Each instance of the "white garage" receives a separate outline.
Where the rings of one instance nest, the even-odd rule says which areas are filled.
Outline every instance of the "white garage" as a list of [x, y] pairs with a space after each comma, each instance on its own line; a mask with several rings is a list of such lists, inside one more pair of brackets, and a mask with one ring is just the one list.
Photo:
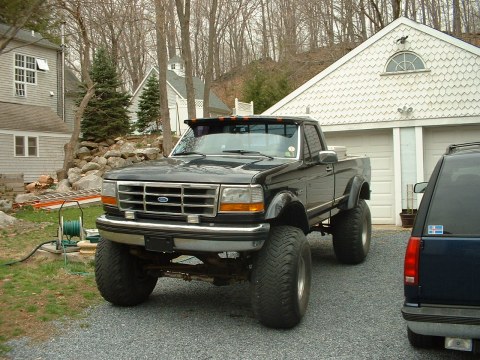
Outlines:
[[[439, 157], [450, 143], [480, 141], [480, 48], [438, 31], [405, 18], [398, 18], [263, 113], [267, 115], [285, 115], [310, 116], [318, 120], [326, 136], [328, 145], [346, 145], [348, 153], [368, 154], [371, 158], [372, 175], [370, 207], [374, 224], [401, 224], [399, 213], [406, 207], [406, 189], [411, 184], [428, 179]], [[414, 197], [414, 207], [419, 206]]]
[[369, 204], [372, 216], [377, 224], [391, 224], [395, 222], [394, 195], [394, 170], [392, 130], [378, 130], [376, 131], [336, 132], [329, 132], [325, 133], [327, 144], [346, 146], [348, 155], [366, 155], [370, 157], [372, 170], [371, 197]]
[[424, 131], [424, 173], [425, 179], [429, 179], [430, 176], [438, 160], [442, 154], [444, 154], [448, 145], [456, 143], [462, 143], [480, 141], [480, 124], [478, 125], [448, 126], [425, 128]]

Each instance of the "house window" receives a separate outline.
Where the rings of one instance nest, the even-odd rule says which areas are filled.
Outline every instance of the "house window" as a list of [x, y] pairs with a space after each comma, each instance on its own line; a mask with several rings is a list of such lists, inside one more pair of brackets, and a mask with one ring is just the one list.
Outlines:
[[425, 66], [423, 60], [419, 56], [414, 53], [410, 52], [403, 52], [395, 54], [393, 57], [391, 57], [387, 63], [386, 69], [386, 73], [410, 72], [422, 70], [425, 70]]
[[15, 136], [15, 156], [22, 157], [34, 157], [38, 156], [38, 138], [30, 136]]
[[33, 57], [20, 54], [15, 54], [15, 65], [14, 69], [15, 73], [15, 96], [26, 97], [26, 84], [36, 84], [36, 72], [37, 66], [35, 58]]

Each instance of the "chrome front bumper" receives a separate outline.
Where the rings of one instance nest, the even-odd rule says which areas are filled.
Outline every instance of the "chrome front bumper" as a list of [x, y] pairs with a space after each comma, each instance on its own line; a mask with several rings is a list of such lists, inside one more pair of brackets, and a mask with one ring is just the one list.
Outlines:
[[233, 225], [208, 224], [202, 225], [171, 222], [162, 222], [142, 220], [130, 220], [102, 215], [97, 219], [96, 223], [100, 236], [111, 241], [121, 243], [140, 246], [145, 246], [145, 238], [147, 237], [153, 241], [163, 241], [159, 238], [171, 239], [173, 243], [172, 250], [187, 251], [214, 252], [239, 251], [255, 251], [260, 250], [269, 235], [270, 225], [266, 223], [241, 226], [237, 224]]

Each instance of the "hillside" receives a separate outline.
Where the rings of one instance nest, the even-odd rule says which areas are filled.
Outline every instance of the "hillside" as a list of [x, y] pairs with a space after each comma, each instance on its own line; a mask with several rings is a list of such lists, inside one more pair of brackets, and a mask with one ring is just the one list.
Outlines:
[[223, 75], [212, 83], [212, 89], [229, 108], [234, 108], [234, 100], [236, 97], [241, 101], [245, 100], [242, 92], [244, 83], [253, 67], [259, 68], [267, 73], [287, 72], [290, 85], [294, 90], [332, 64], [337, 60], [352, 50], [355, 46], [342, 44], [330, 47], [326, 47], [299, 54], [294, 58], [287, 60], [277, 62], [270, 59], [263, 59], [254, 62]]

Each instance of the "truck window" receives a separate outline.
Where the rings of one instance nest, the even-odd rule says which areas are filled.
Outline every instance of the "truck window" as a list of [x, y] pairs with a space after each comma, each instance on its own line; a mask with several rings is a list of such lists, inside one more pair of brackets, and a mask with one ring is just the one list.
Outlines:
[[427, 217], [424, 232], [425, 236], [445, 235], [476, 236], [480, 235], [480, 223], [478, 214], [478, 210], [480, 185], [480, 157], [475, 154], [463, 156], [446, 156], [435, 187]]
[[304, 152], [304, 158], [306, 162], [314, 162], [318, 156], [318, 154], [323, 148], [321, 139], [315, 126], [311, 125], [305, 125], [304, 139], [305, 143]]

